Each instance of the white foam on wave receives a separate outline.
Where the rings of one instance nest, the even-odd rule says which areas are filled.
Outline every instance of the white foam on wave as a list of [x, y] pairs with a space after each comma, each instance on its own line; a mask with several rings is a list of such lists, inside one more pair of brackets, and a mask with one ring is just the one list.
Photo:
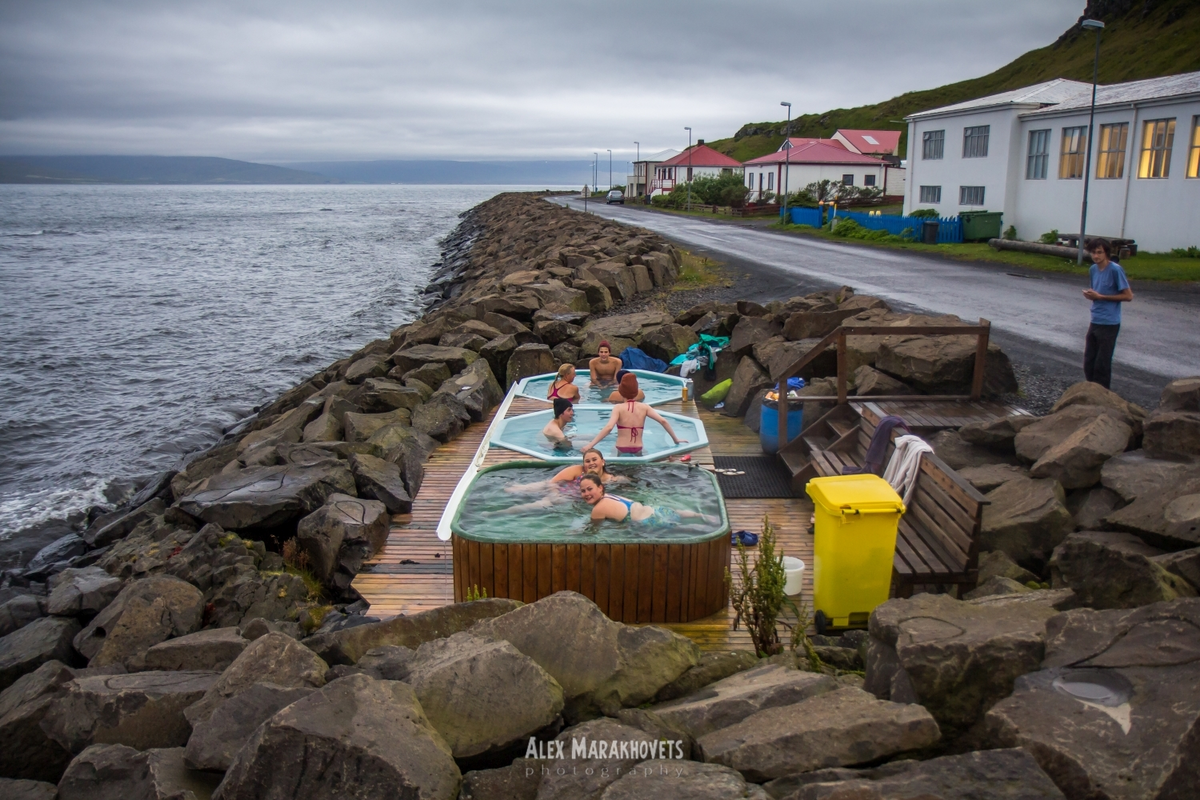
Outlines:
[[65, 519], [73, 514], [85, 512], [94, 505], [110, 505], [105, 493], [110, 481], [99, 478], [85, 478], [82, 486], [71, 488], [54, 488], [0, 497], [0, 540], [9, 540], [16, 532], [56, 519]]

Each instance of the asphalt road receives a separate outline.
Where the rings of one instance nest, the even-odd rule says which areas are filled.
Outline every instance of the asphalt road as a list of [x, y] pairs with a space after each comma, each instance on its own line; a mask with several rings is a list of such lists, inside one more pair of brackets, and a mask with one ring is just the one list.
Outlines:
[[[753, 273], [754, 299], [787, 298], [789, 289], [849, 285], [858, 292], [883, 297], [896, 308], [957, 315], [965, 320], [990, 319], [996, 339], [1015, 362], [1068, 383], [1082, 379], [1082, 346], [1089, 319], [1090, 302], [1081, 297], [1087, 279], [983, 262], [961, 262], [932, 256], [854, 245], [768, 230], [745, 222], [731, 223], [661, 213], [640, 208], [589, 202], [588, 211], [614, 220], [650, 229], [692, 250]], [[1162, 386], [1174, 378], [1200, 374], [1200, 285], [1134, 282], [1135, 300], [1124, 307], [1122, 326], [1115, 355], [1113, 389], [1143, 406], [1156, 407]], [[559, 197], [555, 201], [583, 210], [582, 200]]]

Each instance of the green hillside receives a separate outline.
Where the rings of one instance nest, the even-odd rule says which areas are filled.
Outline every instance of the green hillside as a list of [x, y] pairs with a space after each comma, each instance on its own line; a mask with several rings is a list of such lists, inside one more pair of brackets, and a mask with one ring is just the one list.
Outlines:
[[[1095, 36], [1082, 30], [1077, 23], [1051, 45], [1027, 53], [989, 75], [932, 89], [907, 93], [878, 104], [798, 116], [791, 121], [791, 136], [828, 137], [838, 128], [907, 130], [905, 124], [892, 122], [903, 119], [906, 115], [1061, 77], [1091, 82]], [[1151, 78], [1200, 70], [1200, 0], [1091, 0], [1084, 16], [1105, 21], [1098, 81], [1110, 83]], [[745, 124], [732, 138], [707, 142], [711, 146], [742, 162], [775, 151], [783, 141], [786, 121]], [[900, 154], [905, 155], [906, 135], [901, 139]]]

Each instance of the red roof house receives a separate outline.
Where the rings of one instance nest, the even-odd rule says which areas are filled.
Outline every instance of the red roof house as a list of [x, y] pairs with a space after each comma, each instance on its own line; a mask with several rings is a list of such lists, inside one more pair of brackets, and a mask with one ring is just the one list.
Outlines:
[[650, 195], [669, 193], [677, 183], [685, 183], [702, 176], [718, 176], [722, 174], [742, 173], [743, 165], [736, 160], [709, 147], [701, 139], [697, 144], [673, 157], [656, 165], [655, 176], [650, 188]]

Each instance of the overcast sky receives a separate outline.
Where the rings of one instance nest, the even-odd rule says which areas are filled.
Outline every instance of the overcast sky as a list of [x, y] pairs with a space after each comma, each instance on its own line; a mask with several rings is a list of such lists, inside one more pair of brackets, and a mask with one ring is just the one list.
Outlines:
[[796, 114], [853, 106], [985, 74], [1030, 49], [1049, 44], [1082, 14], [1084, 0], [768, 0], [661, 2], [650, 0], [425, 0], [289, 2], [11, 0], [0, 3], [0, 154], [121, 154], [206, 155], [274, 161], [396, 158], [511, 159], [590, 159], [592, 151], [632, 157], [636, 139], [643, 153], [686, 146], [688, 124], [699, 139], [731, 136], [744, 122], [784, 119], [780, 100], [790, 100]]

